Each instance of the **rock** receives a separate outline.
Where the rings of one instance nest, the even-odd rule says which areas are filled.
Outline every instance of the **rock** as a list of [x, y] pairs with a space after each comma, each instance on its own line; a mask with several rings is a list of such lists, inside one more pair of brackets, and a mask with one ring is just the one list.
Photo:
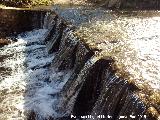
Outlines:
[[3, 45], [7, 45], [11, 43], [11, 41], [7, 39], [0, 39], [0, 47], [5, 46]]

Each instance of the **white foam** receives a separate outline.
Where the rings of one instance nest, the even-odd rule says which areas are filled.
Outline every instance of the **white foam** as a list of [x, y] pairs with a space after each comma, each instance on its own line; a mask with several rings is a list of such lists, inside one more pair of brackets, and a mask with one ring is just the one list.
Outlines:
[[54, 58], [54, 54], [48, 54], [46, 48], [44, 44], [44, 40], [43, 36], [48, 31], [44, 29], [35, 30], [21, 34], [17, 37], [18, 41], [10, 45], [6, 46], [0, 50], [0, 55], [11, 55], [11, 57], [6, 58], [0, 65], [4, 67], [13, 69], [11, 75], [3, 76], [2, 81], [0, 84], [0, 94], [1, 94], [0, 98], [3, 99], [0, 105], [0, 111], [3, 110], [0, 114], [0, 119], [7, 120], [18, 120], [25, 119], [25, 112], [34, 110], [37, 114], [37, 120], [48, 118], [50, 116], [55, 116], [56, 114], [53, 108], [54, 104], [57, 99], [54, 95], [59, 92], [67, 81], [71, 73], [70, 71], [58, 72], [55, 71], [46, 66], [50, 64]]

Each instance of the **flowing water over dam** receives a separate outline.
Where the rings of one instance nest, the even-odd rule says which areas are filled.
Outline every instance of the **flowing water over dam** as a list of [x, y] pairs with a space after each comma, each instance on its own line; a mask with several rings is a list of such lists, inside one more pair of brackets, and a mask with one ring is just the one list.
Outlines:
[[[160, 30], [160, 16], [158, 11], [152, 11], [151, 13], [143, 12], [124, 13], [116, 14], [111, 11], [98, 10], [101, 14], [95, 10], [80, 11], [77, 9], [69, 9], [67, 14], [67, 10], [57, 13], [62, 16], [60, 18], [56, 13], [48, 12], [45, 17], [43, 23], [43, 28], [20, 33], [16, 38], [11, 37], [11, 43], [7, 45], [0, 47], [0, 120], [7, 120], [68, 120], [75, 119], [79, 120], [83, 119], [90, 120], [104, 120], [116, 120], [121, 119], [132, 120], [160, 120], [160, 102], [160, 49], [159, 51], [160, 43], [159, 41], [160, 37], [159, 28]], [[62, 19], [67, 19], [78, 27], [76, 28]]]

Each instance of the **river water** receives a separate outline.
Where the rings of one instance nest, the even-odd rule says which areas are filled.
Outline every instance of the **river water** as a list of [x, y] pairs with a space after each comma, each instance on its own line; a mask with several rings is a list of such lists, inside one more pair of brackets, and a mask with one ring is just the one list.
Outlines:
[[[49, 119], [50, 116], [58, 116], [58, 114], [55, 110], [56, 105], [58, 100], [56, 94], [60, 92], [60, 91], [67, 81], [71, 75], [72, 71], [61, 71], [59, 72], [55, 69], [50, 67], [50, 65], [54, 59], [55, 53], [50, 54], [49, 55], [44, 41], [44, 37], [47, 30], [45, 29], [40, 29], [27, 32], [21, 34], [17, 37], [17, 41], [5, 46], [0, 49], [0, 58], [3, 58], [0, 63], [1, 72], [0, 73], [0, 120], [23, 120], [34, 111], [37, 115], [36, 116], [37, 120]], [[79, 26], [77, 33], [81, 33], [80, 37], [85, 37], [89, 45], [94, 46], [99, 49], [103, 49], [103, 50], [108, 52], [106, 55], [113, 57], [117, 62], [119, 64], [123, 63], [126, 71], [130, 73], [139, 85], [143, 84], [145, 81], [152, 88], [156, 91], [159, 91], [160, 87], [160, 31], [160, 17], [156, 16], [138, 17], [134, 15], [134, 16], [127, 17], [123, 16], [123, 17], [116, 16], [114, 20], [108, 19], [96, 19], [95, 21], [96, 16], [92, 16], [92, 20], [84, 20], [82, 26]], [[108, 16], [113, 16], [109, 12]]]
[[[48, 66], [49, 66], [52, 61], [54, 57], [54, 54], [48, 54], [46, 47], [44, 44], [44, 39], [43, 37], [47, 30], [43, 29], [38, 30], [34, 30], [30, 32], [23, 33], [18, 36], [17, 41], [7, 46], [0, 48], [0, 55], [3, 59], [3, 56], [7, 55], [11, 57], [4, 58], [3, 62], [0, 63], [1, 68], [6, 68], [10, 69], [9, 74], [1, 75], [0, 78], [0, 120], [20, 120], [25, 119], [25, 116], [30, 114], [31, 111], [38, 113], [37, 120], [46, 118], [55, 114], [53, 107], [55, 99], [54, 98], [54, 94], [60, 91], [60, 90], [70, 75], [68, 71], [60, 72], [55, 72], [54, 70], [50, 70]], [[52, 71], [52, 76], [51, 74]]]

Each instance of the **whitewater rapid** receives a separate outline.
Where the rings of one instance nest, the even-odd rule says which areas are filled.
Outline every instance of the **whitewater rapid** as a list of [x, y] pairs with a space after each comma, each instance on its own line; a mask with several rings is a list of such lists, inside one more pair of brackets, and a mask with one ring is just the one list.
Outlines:
[[0, 63], [0, 67], [7, 68], [11, 69], [10, 74], [1, 75], [0, 78], [0, 120], [23, 120], [27, 118], [32, 112], [36, 112], [36, 119], [40, 120], [43, 119], [48, 118], [51, 116], [56, 116], [56, 112], [54, 110], [56, 103], [57, 99], [55, 94], [59, 92], [68, 79], [70, 75], [70, 71], [57, 72], [52, 68], [49, 67], [51, 63], [54, 58], [54, 54], [48, 54], [44, 41], [45, 39], [44, 37], [47, 31], [46, 29], [38, 29], [40, 30], [35, 30], [28, 32], [23, 33], [18, 36], [16, 42], [12, 42], [12, 44], [0, 48], [0, 57], [9, 56], [9, 57], [4, 58], [3, 62]]

